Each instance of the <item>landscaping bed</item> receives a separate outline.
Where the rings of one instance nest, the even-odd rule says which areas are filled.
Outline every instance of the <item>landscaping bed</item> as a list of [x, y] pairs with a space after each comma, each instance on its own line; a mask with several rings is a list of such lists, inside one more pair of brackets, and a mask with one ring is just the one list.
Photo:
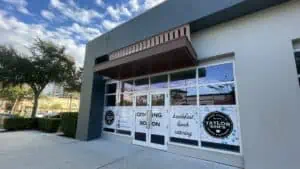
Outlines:
[[35, 118], [31, 118], [13, 117], [1, 117], [0, 120], [1, 125], [0, 125], [2, 129], [9, 130], [7, 131], [22, 130], [31, 129], [35, 128], [36, 124], [36, 120]]
[[44, 132], [53, 133], [57, 132], [59, 128], [61, 121], [61, 119], [59, 118], [38, 118], [37, 121], [37, 129]]
[[64, 134], [64, 135], [68, 137], [75, 138], [76, 134], [77, 124], [78, 117], [78, 113], [62, 113], [61, 116], [62, 119], [61, 124], [61, 130]]
[[59, 131], [63, 132], [64, 136], [68, 137], [75, 138], [76, 134], [77, 123], [78, 117], [78, 113], [61, 113], [60, 116], [55, 117], [35, 118], [28, 118], [12, 116], [0, 116], [0, 129], [4, 129], [8, 131], [30, 130], [31, 129], [49, 133], [54, 133]]

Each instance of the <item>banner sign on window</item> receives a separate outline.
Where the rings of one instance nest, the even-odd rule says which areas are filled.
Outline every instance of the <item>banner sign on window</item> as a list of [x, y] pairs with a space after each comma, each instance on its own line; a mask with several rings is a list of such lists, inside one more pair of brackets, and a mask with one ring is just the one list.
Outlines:
[[206, 132], [211, 136], [217, 138], [225, 138], [229, 136], [232, 133], [233, 129], [233, 123], [230, 117], [227, 115], [221, 112], [217, 111], [209, 113], [205, 116], [203, 122], [203, 126]]
[[133, 109], [131, 108], [120, 108], [118, 113], [117, 116], [117, 123], [116, 125], [117, 129], [126, 130], [131, 131], [132, 127], [132, 119], [134, 118]]
[[118, 109], [114, 107], [110, 107], [112, 108], [106, 108], [104, 111], [104, 115], [103, 120], [104, 124], [104, 128], [115, 129], [116, 126], [117, 116]]
[[115, 113], [113, 111], [109, 110], [105, 112], [105, 119], [104, 117], [105, 121], [105, 124], [109, 126], [113, 124], [115, 119]]
[[198, 140], [199, 137], [198, 137], [199, 115], [197, 111], [197, 106], [183, 106], [174, 108], [171, 109], [170, 118], [171, 118], [170, 123], [170, 129], [171, 133], [170, 137], [180, 138], [185, 139], [194, 140]]
[[200, 123], [200, 130], [201, 137], [200, 135], [201, 142], [212, 143], [214, 143], [226, 145], [239, 146], [240, 144], [240, 130], [237, 113], [237, 109], [236, 106], [201, 106], [200, 109], [201, 122]]

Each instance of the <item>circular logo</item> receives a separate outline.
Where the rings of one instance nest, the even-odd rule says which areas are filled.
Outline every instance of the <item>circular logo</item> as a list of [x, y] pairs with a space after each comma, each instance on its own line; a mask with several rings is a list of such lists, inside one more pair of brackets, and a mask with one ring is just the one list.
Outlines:
[[221, 112], [215, 111], [217, 112], [212, 112], [210, 113], [204, 118], [203, 123], [204, 128], [207, 133], [212, 136], [218, 138], [223, 138], [227, 137], [232, 133], [233, 129], [233, 123], [230, 117], [227, 115]]
[[105, 116], [105, 123], [108, 125], [112, 125], [113, 124], [115, 119], [115, 115], [114, 115], [113, 111], [109, 110], [110, 111], [106, 111]]

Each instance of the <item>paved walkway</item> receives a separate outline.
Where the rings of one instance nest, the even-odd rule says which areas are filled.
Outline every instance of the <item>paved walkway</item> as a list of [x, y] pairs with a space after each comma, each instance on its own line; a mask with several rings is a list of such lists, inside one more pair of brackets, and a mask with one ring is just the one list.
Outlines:
[[28, 131], [24, 132], [0, 132], [0, 168], [7, 169], [197, 169], [238, 169], [233, 167], [232, 167], [192, 158], [182, 156], [157, 150], [122, 143], [115, 141], [110, 141], [102, 139], [89, 142], [82, 142], [50, 134], [41, 133], [36, 131]]

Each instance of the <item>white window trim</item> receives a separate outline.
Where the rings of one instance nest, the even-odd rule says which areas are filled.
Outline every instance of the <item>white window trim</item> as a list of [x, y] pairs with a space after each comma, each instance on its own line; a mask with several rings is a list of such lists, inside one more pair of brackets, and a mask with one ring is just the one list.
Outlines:
[[294, 49], [295, 54], [296, 52], [300, 52], [300, 48], [298, 49]]

